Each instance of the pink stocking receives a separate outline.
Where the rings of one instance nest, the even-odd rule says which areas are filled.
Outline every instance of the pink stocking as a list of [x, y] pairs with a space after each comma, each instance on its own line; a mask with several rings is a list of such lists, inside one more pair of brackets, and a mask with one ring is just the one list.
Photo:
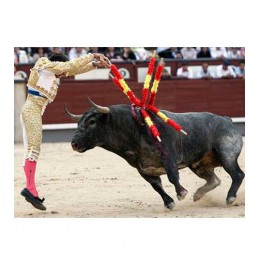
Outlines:
[[38, 197], [38, 193], [36, 189], [35, 183], [35, 179], [36, 163], [38, 162], [34, 161], [29, 161], [29, 159], [26, 159], [25, 162], [24, 170], [26, 177], [26, 188], [34, 195], [32, 196]]

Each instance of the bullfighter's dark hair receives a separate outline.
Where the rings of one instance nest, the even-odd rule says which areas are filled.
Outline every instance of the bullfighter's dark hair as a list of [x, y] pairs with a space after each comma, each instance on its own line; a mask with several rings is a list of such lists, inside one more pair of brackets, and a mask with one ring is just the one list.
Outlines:
[[52, 54], [48, 59], [51, 61], [55, 61], [64, 62], [68, 61], [68, 58], [63, 54], [62, 53], [58, 54], [54, 53], [56, 54]]

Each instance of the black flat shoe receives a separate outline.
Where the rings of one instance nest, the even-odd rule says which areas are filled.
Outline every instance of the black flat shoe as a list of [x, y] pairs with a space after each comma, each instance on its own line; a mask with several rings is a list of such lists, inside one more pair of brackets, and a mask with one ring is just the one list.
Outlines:
[[38, 197], [33, 196], [31, 192], [26, 188], [24, 188], [21, 192], [20, 194], [25, 197], [25, 200], [30, 203], [36, 208], [40, 210], [46, 210], [46, 208], [43, 204], [44, 198], [43, 199], [39, 199]]

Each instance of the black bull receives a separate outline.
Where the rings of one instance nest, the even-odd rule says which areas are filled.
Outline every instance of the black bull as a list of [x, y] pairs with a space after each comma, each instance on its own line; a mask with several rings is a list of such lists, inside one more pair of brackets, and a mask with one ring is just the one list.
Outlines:
[[197, 189], [193, 197], [194, 201], [201, 199], [205, 194], [215, 188], [220, 184], [220, 180], [214, 172], [214, 168], [222, 166], [232, 179], [232, 183], [228, 192], [226, 200], [227, 204], [231, 204], [236, 199], [236, 195], [239, 188], [245, 175], [238, 165], [237, 161], [243, 145], [241, 137], [234, 126], [230, 118], [220, 116], [206, 112], [174, 113], [167, 111], [163, 111], [167, 116], [181, 125], [188, 134], [187, 137], [173, 129], [158, 118], [154, 114], [150, 113], [150, 117], [157, 127], [161, 135], [161, 143], [154, 139], [147, 128], [137, 110], [133, 112], [130, 105], [115, 105], [108, 107], [103, 107], [95, 104], [90, 100], [93, 107], [81, 115], [73, 115], [65, 107], [65, 110], [70, 117], [78, 122], [78, 127], [73, 137], [71, 144], [74, 150], [80, 152], [84, 152], [97, 146], [115, 153], [125, 159], [131, 166], [135, 167], [143, 178], [148, 181], [151, 185], [161, 196], [166, 207], [170, 209], [174, 208], [174, 201], [163, 189], [160, 175], [167, 174], [169, 181], [174, 184], [178, 199], [181, 200], [186, 196], [187, 191], [179, 182], [179, 169], [188, 167], [198, 176], [206, 181], [206, 184]]

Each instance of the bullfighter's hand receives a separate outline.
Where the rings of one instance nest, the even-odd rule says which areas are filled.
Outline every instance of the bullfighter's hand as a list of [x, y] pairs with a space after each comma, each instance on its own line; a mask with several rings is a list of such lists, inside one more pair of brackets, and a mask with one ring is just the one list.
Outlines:
[[108, 58], [103, 55], [104, 54], [97, 53], [93, 53], [94, 59], [98, 60], [97, 61], [97, 67], [99, 67], [110, 68], [110, 64], [111, 64]]
[[92, 62], [93, 66], [99, 68], [109, 68], [109, 66], [105, 65], [104, 64], [104, 63], [100, 61], [96, 61], [96, 60]]

